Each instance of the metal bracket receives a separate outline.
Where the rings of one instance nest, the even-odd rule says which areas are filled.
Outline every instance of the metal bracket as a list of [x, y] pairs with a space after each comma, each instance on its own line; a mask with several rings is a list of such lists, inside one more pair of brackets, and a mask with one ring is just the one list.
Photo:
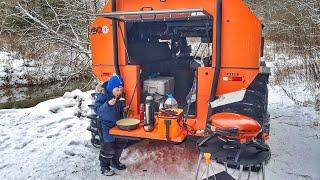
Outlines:
[[170, 130], [171, 120], [164, 120], [164, 123], [166, 127], [166, 141], [170, 141]]

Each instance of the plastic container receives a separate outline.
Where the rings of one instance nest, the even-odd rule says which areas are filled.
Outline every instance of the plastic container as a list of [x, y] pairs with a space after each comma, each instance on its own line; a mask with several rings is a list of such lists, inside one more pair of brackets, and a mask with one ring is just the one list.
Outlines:
[[[174, 83], [175, 85], [174, 77], [163, 77], [159, 76], [161, 77], [152, 78], [145, 80], [143, 86], [143, 90], [149, 94], [152, 95], [161, 95], [165, 96], [167, 93], [174, 92]], [[156, 97], [158, 96], [153, 96]], [[156, 99], [158, 99], [157, 97]]]
[[171, 108], [178, 108], [178, 104], [176, 100], [173, 96], [172, 94], [167, 94], [167, 98], [168, 97], [165, 102], [164, 104], [164, 108], [166, 109]]

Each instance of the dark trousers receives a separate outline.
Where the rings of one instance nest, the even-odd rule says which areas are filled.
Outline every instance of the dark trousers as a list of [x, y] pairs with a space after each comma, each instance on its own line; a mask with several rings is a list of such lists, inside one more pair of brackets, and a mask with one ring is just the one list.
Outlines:
[[113, 164], [117, 164], [121, 162], [119, 160], [120, 158], [124, 148], [126, 147], [128, 141], [125, 139], [115, 138], [115, 141], [113, 142], [102, 142], [101, 145], [100, 156], [99, 154], [100, 165], [103, 169], [103, 167], [108, 167]]

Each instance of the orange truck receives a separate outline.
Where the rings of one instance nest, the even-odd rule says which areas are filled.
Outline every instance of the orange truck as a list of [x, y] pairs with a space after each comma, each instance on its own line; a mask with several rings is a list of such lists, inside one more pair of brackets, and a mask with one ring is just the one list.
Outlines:
[[[163, 140], [177, 143], [182, 142], [189, 136], [200, 136], [204, 137], [211, 133], [219, 133], [226, 137], [237, 139], [242, 143], [250, 141], [257, 141], [264, 143], [269, 133], [269, 121], [267, 108], [268, 102], [268, 88], [269, 70], [260, 59], [263, 55], [263, 26], [258, 18], [250, 10], [242, 0], [109, 0], [90, 26], [90, 38], [92, 53], [92, 71], [99, 80], [104, 81], [115, 73], [123, 77], [125, 84], [124, 88], [126, 103], [131, 107], [127, 117], [140, 119], [141, 113], [146, 102], [146, 97], [152, 97], [153, 118], [153, 128], [146, 130], [142, 121], [136, 129], [128, 131], [115, 127], [110, 130], [111, 134], [121, 137], [129, 138]], [[162, 107], [167, 93], [171, 93], [178, 103], [176, 108], [166, 109]]]

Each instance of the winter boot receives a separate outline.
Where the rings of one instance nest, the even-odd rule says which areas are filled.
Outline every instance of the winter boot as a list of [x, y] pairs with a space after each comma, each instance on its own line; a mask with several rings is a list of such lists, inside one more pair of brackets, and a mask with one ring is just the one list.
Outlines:
[[111, 162], [110, 168], [114, 170], [122, 170], [126, 169], [126, 165], [125, 165], [119, 162], [121, 161], [117, 160], [114, 160], [114, 158]]
[[111, 176], [115, 175], [115, 171], [111, 169], [108, 167], [101, 167], [101, 174], [105, 175], [106, 176]]

